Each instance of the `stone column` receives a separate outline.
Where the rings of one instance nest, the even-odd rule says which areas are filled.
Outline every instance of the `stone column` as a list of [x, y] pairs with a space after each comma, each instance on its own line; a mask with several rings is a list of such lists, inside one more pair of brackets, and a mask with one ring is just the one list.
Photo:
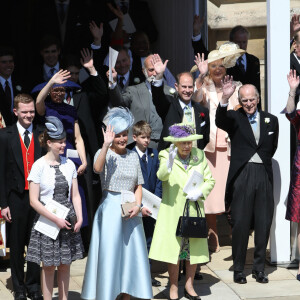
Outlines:
[[271, 256], [271, 262], [275, 264], [286, 263], [290, 261], [290, 222], [285, 220], [286, 206], [286, 201], [289, 187], [290, 177], [290, 154], [290, 124], [284, 114], [280, 114], [286, 104], [289, 90], [288, 83], [286, 77], [289, 71], [290, 61], [289, 53], [290, 35], [289, 31], [290, 13], [290, 1], [284, 1], [284, 6], [282, 0], [267, 0], [267, 65], [268, 69], [267, 73], [268, 111], [278, 117], [280, 128], [279, 136], [278, 147], [273, 160], [274, 186], [274, 196], [275, 206], [274, 215], [270, 238]]

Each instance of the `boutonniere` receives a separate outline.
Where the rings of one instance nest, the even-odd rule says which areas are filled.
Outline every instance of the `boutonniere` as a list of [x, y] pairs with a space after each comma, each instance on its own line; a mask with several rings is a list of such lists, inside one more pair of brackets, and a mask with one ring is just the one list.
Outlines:
[[205, 116], [206, 115], [202, 112], [200, 112], [199, 115], [200, 118], [204, 118]]
[[17, 85], [16, 88], [17, 91], [21, 91], [22, 89], [23, 88], [19, 85]]
[[197, 155], [193, 155], [192, 159], [194, 163], [195, 161], [195, 163], [198, 162], [199, 159]]
[[139, 84], [140, 83], [140, 79], [137, 77], [135, 77], [133, 81], [134, 81], [135, 84]]
[[264, 120], [266, 124], [269, 124], [270, 122], [270, 118], [265, 118]]
[[174, 88], [170, 88], [169, 91], [170, 94], [173, 95], [175, 94], [176, 90]]
[[151, 153], [150, 156], [153, 157], [154, 157], [154, 153]]

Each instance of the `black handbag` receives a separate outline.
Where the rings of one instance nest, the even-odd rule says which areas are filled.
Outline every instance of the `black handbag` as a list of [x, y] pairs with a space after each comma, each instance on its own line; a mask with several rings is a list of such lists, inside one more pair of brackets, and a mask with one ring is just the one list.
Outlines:
[[179, 218], [176, 232], [176, 236], [180, 237], [189, 238], [207, 238], [208, 234], [207, 224], [206, 222], [206, 218], [202, 216], [200, 208], [198, 203], [196, 200], [195, 202], [197, 213], [197, 217], [190, 217], [189, 214], [189, 204], [190, 200], [188, 199], [187, 198], [184, 208], [183, 214], [184, 215]]

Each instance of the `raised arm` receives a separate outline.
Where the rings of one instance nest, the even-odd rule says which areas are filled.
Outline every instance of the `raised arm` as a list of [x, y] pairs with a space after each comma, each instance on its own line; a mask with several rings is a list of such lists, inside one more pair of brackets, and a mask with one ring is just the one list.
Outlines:
[[80, 61], [83, 67], [87, 69], [90, 75], [95, 76], [97, 75], [97, 72], [94, 66], [93, 57], [93, 51], [91, 51], [87, 48], [83, 48], [80, 52], [81, 52], [81, 56]]
[[205, 19], [206, 18], [195, 15], [194, 17], [193, 24], [193, 37], [192, 44], [194, 51], [195, 55], [198, 53], [204, 53], [205, 58], [207, 58], [209, 52], [208, 51], [205, 46], [201, 37], [197, 40], [194, 39], [201, 34], [201, 30]]
[[41, 116], [43, 116], [45, 113], [45, 100], [48, 95], [50, 92], [53, 85], [58, 84], [62, 84], [66, 82], [68, 78], [72, 77], [71, 76], [69, 71], [65, 70], [60, 70], [60, 71], [53, 75], [53, 76], [40, 92], [37, 97], [36, 102], [36, 107], [37, 113]]
[[208, 72], [208, 62], [209, 61], [205, 60], [204, 53], [200, 54], [201, 53], [197, 53], [197, 54], [194, 61], [197, 67], [199, 72], [199, 76], [197, 78], [195, 82], [196, 89], [197, 89], [193, 96], [193, 100], [197, 102], [202, 103], [203, 105], [206, 103], [203, 103], [205, 99], [205, 94], [203, 91], [202, 86], [205, 78]]
[[286, 106], [286, 111], [288, 114], [292, 113], [295, 109], [296, 108], [295, 99], [297, 87], [299, 86], [299, 76], [296, 75], [296, 70], [290, 70], [289, 75], [288, 73], [287, 78], [289, 85], [290, 88], [288, 100]]
[[115, 134], [112, 127], [109, 125], [108, 125], [105, 132], [103, 128], [102, 129], [104, 140], [104, 142], [101, 150], [95, 162], [94, 163], [94, 170], [96, 173], [100, 173], [104, 170], [103, 169], [105, 162], [106, 155], [111, 143], [112, 143], [115, 137]]
[[216, 119], [215, 117], [216, 126], [220, 128], [229, 133], [231, 129], [232, 123], [230, 118], [228, 118], [227, 108], [229, 99], [232, 95], [234, 92], [236, 88], [235, 84], [233, 82], [233, 78], [227, 75], [222, 82], [223, 93], [222, 98], [216, 112]]

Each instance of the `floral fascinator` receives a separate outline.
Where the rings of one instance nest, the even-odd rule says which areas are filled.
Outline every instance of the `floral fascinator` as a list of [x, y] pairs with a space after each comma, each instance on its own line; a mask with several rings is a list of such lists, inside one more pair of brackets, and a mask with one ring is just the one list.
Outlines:
[[163, 137], [164, 141], [175, 143], [173, 142], [181, 142], [198, 140], [203, 138], [203, 136], [201, 135], [196, 134], [196, 131], [194, 127], [190, 125], [182, 123], [178, 123], [173, 125], [169, 127], [169, 136], [164, 138]]

